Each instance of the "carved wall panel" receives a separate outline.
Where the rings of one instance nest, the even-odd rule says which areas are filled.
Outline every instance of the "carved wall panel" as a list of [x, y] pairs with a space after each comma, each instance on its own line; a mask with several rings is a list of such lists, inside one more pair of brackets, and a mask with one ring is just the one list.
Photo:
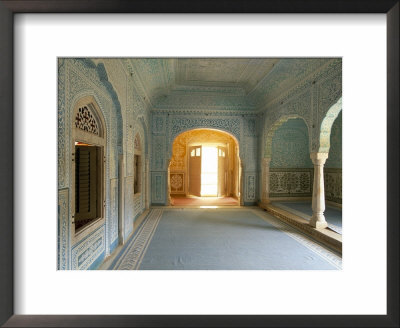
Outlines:
[[246, 173], [245, 176], [245, 202], [254, 202], [256, 199], [256, 174], [254, 173]]
[[333, 201], [333, 202], [341, 204], [342, 202], [342, 169], [326, 168], [324, 168], [324, 176], [325, 196], [326, 200]]
[[270, 180], [269, 184], [270, 190], [270, 197], [291, 197], [289, 196], [298, 197], [305, 197], [312, 196], [313, 176], [313, 169], [304, 168], [302, 169], [286, 169], [284, 168], [276, 169], [270, 168]]
[[84, 131], [98, 135], [100, 134], [99, 125], [97, 121], [97, 119], [92, 111], [89, 106], [83, 106], [78, 109], [75, 119], [75, 127], [76, 127]]
[[178, 193], [184, 194], [185, 192], [185, 173], [184, 173], [175, 172], [170, 174], [170, 186], [171, 190], [170, 190], [172, 194], [180, 194]]
[[59, 190], [58, 195], [58, 248], [58, 262], [57, 266], [59, 270], [64, 270], [69, 268], [70, 248], [70, 237], [69, 206], [69, 188], [65, 189]]
[[151, 177], [151, 189], [152, 203], [155, 204], [165, 204], [166, 198], [166, 172], [152, 172]]
[[158, 171], [165, 170], [166, 154], [166, 141], [164, 136], [153, 136], [153, 143], [152, 147], [153, 151], [152, 158], [152, 168], [154, 171]]
[[110, 208], [111, 212], [110, 217], [110, 244], [113, 244], [118, 238], [118, 179], [111, 179], [110, 184]]
[[105, 229], [104, 224], [80, 242], [72, 247], [72, 270], [85, 270], [89, 268], [100, 256], [104, 255], [105, 251]]

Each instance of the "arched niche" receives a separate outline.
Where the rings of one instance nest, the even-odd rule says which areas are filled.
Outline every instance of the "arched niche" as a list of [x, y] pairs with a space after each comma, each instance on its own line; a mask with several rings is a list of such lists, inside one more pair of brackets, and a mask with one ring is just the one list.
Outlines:
[[[310, 143], [309, 128], [306, 120], [302, 117], [296, 114], [281, 115], [271, 126], [267, 132], [265, 139], [264, 158], [261, 164], [262, 168], [261, 193], [262, 202], [269, 203], [273, 197], [285, 198], [290, 197], [310, 197], [312, 190], [312, 163], [310, 159]], [[291, 138], [287, 139], [285, 132], [282, 136], [283, 143], [276, 143], [275, 146], [279, 146], [278, 149], [274, 148], [274, 137], [281, 127], [285, 127], [290, 121], [294, 121], [294, 126], [290, 125], [287, 128], [287, 132]], [[292, 152], [284, 147], [295, 147]], [[282, 148], [286, 141], [287, 145]]]
[[104, 223], [106, 215], [105, 203], [106, 197], [106, 173], [105, 160], [107, 152], [107, 135], [106, 126], [103, 115], [97, 102], [93, 96], [84, 96], [75, 102], [72, 113], [71, 132], [72, 132], [71, 143], [72, 154], [71, 177], [71, 209], [72, 239], [76, 241], [81, 239]]

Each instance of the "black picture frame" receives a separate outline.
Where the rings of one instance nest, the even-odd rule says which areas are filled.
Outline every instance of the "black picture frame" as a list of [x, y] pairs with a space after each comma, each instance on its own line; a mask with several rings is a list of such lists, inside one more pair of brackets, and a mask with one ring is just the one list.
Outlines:
[[[0, 323], [5, 327], [124, 327], [159, 326], [193, 327], [197, 326], [268, 327], [399, 327], [399, 144], [399, 0], [282, 0], [263, 1], [257, 0], [237, 0], [223, 1], [209, 0], [195, 1], [173, 0], [147, 0], [135, 1], [113, 0], [76, 1], [72, 0], [42, 0], [36, 1], [0, 0], [0, 138], [2, 153], [0, 157], [0, 207], [1, 211], [0, 228]], [[385, 13], [387, 18], [387, 315], [325, 315], [293, 315], [289, 316], [275, 315], [228, 316], [222, 315], [205, 316], [171, 315], [108, 315], [104, 316], [76, 315], [14, 315], [13, 278], [13, 202], [14, 198], [13, 179], [13, 133], [18, 133], [13, 124], [13, 22], [15, 13]]]

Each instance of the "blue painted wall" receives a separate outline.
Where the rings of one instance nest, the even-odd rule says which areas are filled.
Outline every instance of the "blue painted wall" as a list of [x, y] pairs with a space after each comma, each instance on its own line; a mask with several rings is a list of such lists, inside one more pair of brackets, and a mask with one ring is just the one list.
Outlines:
[[302, 119], [298, 118], [299, 119], [291, 119], [284, 123], [276, 130], [272, 140], [271, 168], [312, 168], [313, 166], [310, 157], [308, 131], [306, 125]]

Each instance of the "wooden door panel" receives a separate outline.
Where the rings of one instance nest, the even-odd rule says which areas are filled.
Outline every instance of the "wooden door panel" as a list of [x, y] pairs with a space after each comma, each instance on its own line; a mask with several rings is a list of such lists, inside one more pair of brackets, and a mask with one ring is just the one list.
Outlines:
[[202, 154], [201, 146], [192, 146], [194, 147], [189, 147], [189, 194], [193, 195], [198, 196], [200, 197], [201, 193], [201, 152]]

